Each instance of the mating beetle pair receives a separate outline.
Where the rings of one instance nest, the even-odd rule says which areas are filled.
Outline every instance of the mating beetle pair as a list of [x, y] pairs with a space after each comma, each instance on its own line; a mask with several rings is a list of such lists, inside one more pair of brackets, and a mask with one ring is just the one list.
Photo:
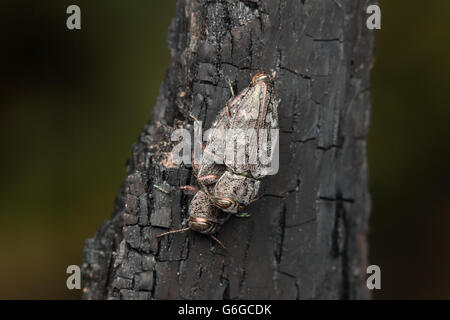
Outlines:
[[[273, 87], [274, 74], [270, 76], [264, 73], [254, 75], [249, 86], [228, 101], [217, 117], [212, 126], [212, 133], [207, 139], [202, 158], [197, 168], [197, 179], [200, 189], [190, 186], [180, 187], [185, 190], [196, 192], [189, 206], [189, 212], [188, 227], [163, 233], [156, 237], [186, 231], [190, 229], [208, 235], [225, 248], [221, 242], [213, 236], [229, 218], [233, 214], [240, 217], [247, 216], [243, 211], [249, 204], [256, 200], [260, 185], [259, 180], [270, 173], [270, 166], [253, 161], [259, 153], [273, 153], [273, 147], [278, 141], [271, 141], [270, 146], [263, 147], [260, 143], [269, 130], [278, 129], [278, 120], [277, 109], [279, 102]], [[226, 141], [236, 140], [246, 147], [239, 149], [233, 144], [230, 150], [225, 150]], [[242, 156], [234, 157], [235, 152]], [[226, 152], [228, 159], [223, 159]], [[233, 156], [229, 158], [230, 152]]]

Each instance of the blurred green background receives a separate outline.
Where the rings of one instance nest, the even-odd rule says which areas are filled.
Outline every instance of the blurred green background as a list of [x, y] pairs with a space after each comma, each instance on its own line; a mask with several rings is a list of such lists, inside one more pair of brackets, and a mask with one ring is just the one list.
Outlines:
[[[66, 287], [66, 266], [73, 264], [81, 265], [84, 240], [93, 236], [101, 223], [111, 215], [115, 196], [125, 175], [125, 163], [130, 154], [131, 146], [151, 114], [165, 70], [170, 61], [166, 41], [168, 25], [175, 13], [175, 1], [39, 1], [5, 0], [0, 4], [1, 42], [0, 131], [1, 162], [0, 225], [0, 298], [52, 298], [56, 299], [79, 298], [82, 294], [77, 290], [69, 291]], [[382, 15], [382, 30], [376, 32], [375, 64], [372, 85], [372, 124], [369, 142], [369, 159], [373, 205], [371, 224], [371, 262], [382, 268], [382, 290], [376, 293], [376, 298], [450, 298], [450, 231], [450, 149], [450, 2], [439, 0], [428, 1], [419, 5], [406, 0], [388, 1], [381, 1]], [[66, 7], [75, 3], [82, 8], [82, 31], [66, 30]]]

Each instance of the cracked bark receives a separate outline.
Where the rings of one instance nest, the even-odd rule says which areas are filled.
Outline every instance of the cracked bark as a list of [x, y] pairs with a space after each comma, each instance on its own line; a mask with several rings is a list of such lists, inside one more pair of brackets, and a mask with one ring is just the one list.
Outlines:
[[[367, 1], [340, 0], [288, 1], [263, 0], [259, 1], [224, 1], [179, 0], [176, 14], [169, 31], [168, 42], [172, 57], [152, 117], [133, 146], [126, 177], [116, 201], [113, 217], [102, 225], [95, 237], [86, 241], [83, 269], [84, 299], [91, 299], [357, 299], [370, 297], [365, 285], [367, 259], [366, 240], [370, 204], [366, 155], [366, 138], [368, 133], [370, 104], [369, 79], [372, 57], [373, 35], [365, 26]], [[279, 174], [263, 179], [262, 198], [250, 207], [251, 219], [231, 218], [218, 235], [231, 252], [228, 256], [209, 238], [193, 232], [177, 234], [156, 240], [154, 236], [169, 229], [180, 228], [186, 215], [190, 198], [177, 191], [166, 194], [154, 188], [154, 183], [170, 190], [193, 181], [191, 168], [171, 166], [166, 154], [171, 150], [170, 127], [189, 127], [189, 111], [197, 116], [209, 128], [215, 116], [230, 96], [225, 77], [229, 77], [238, 91], [247, 86], [253, 73], [272, 70], [278, 72], [275, 87], [280, 97], [280, 169]]]

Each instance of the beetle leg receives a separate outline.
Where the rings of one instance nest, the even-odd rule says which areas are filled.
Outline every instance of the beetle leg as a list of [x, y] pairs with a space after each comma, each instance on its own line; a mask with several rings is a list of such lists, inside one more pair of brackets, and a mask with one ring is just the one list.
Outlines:
[[157, 238], [167, 235], [175, 233], [184, 232], [190, 229], [191, 228], [187, 227], [185, 228], [179, 229], [166, 232], [160, 234], [155, 237]]
[[179, 189], [184, 191], [187, 195], [188, 194], [192, 195], [198, 192], [199, 190], [199, 189], [193, 186], [187, 185], [185, 186], [180, 186]]
[[[227, 83], [229, 87], [232, 97], [234, 97], [235, 96], [233, 87], [230, 79], [228, 78], [230, 77], [225, 77]], [[229, 109], [228, 102], [225, 106], [225, 110], [228, 117], [229, 118], [231, 118], [231, 113]]]
[[251, 214], [243, 212], [239, 212], [235, 214], [236, 217], [241, 218], [247, 218], [251, 216]]
[[171, 191], [169, 190], [167, 190], [160, 186], [155, 184], [153, 184], [153, 187], [157, 190], [166, 194], [170, 194]]
[[230, 79], [228, 78], [230, 77], [225, 77], [225, 79], [229, 87], [232, 97], [234, 97], [235, 96], [233, 87]]
[[220, 178], [218, 175], [210, 174], [212, 175], [207, 175], [200, 177], [194, 175], [198, 182], [200, 183], [204, 183], [208, 185], [213, 184]]
[[209, 235], [212, 239], [216, 241], [228, 254], [228, 251], [226, 247], [222, 244], [222, 242], [212, 235]]
[[229, 109], [228, 105], [225, 106], [226, 110], [226, 111], [228, 118], [231, 118], [231, 113]]
[[200, 120], [199, 122], [198, 118], [195, 117], [192, 112], [189, 112], [189, 115], [195, 122], [200, 123]]

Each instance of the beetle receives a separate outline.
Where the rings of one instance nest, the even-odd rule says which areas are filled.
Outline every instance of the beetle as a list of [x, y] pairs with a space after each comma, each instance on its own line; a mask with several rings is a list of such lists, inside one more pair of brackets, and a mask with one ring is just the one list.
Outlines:
[[[244, 208], [256, 200], [260, 185], [260, 179], [270, 173], [269, 167], [249, 161], [256, 153], [269, 151], [272, 156], [275, 141], [271, 141], [271, 146], [261, 151], [260, 146], [257, 142], [261, 140], [263, 130], [278, 129], [278, 119], [277, 110], [279, 102], [273, 88], [274, 72], [271, 77], [267, 73], [260, 72], [253, 76], [250, 85], [242, 90], [239, 94], [230, 98], [218, 115], [212, 126], [213, 132], [207, 139], [202, 158], [198, 165], [196, 177], [201, 189], [190, 186], [179, 187], [188, 192], [196, 192], [189, 207], [188, 227], [159, 234], [157, 238], [170, 234], [186, 231], [190, 229], [210, 236], [226, 250], [225, 246], [214, 236], [225, 222], [230, 218], [231, 214], [241, 217], [249, 216], [243, 212]], [[230, 152], [234, 154], [231, 158], [229, 152], [225, 147], [231, 139], [241, 142], [247, 138], [251, 142], [241, 155], [241, 158], [234, 158], [235, 146]], [[243, 130], [250, 133], [244, 137], [240, 134]]]

